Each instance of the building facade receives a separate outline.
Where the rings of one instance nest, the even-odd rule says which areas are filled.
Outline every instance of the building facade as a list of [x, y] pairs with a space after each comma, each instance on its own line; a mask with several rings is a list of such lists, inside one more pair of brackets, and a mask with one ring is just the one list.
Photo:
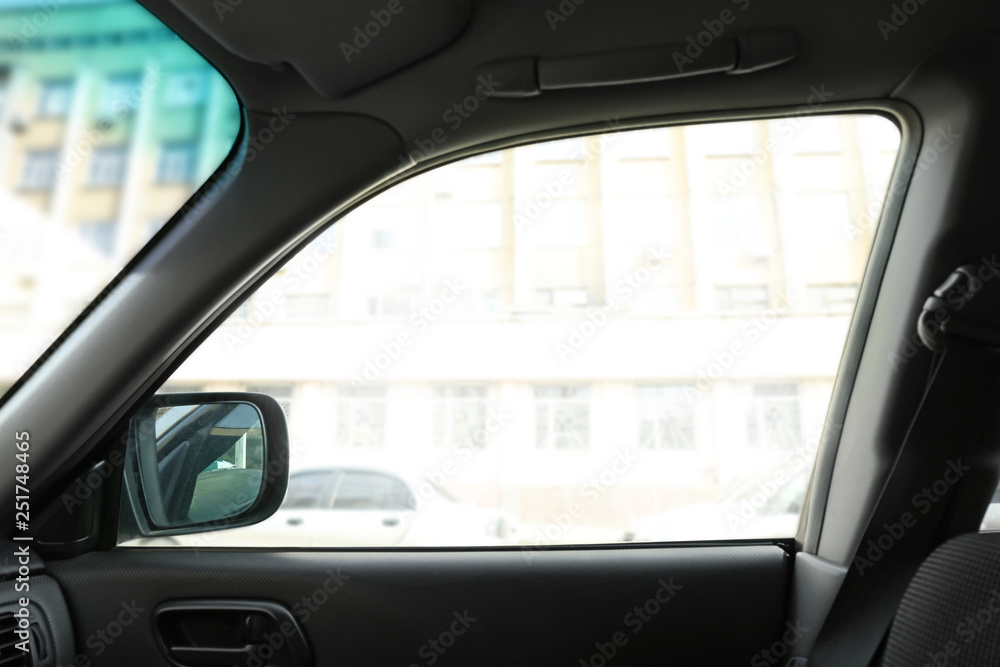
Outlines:
[[[806, 106], [779, 119], [619, 132], [613, 119], [606, 133], [489, 153], [412, 178], [361, 207], [308, 246], [238, 310], [169, 380], [169, 390], [260, 390], [281, 400], [289, 419], [298, 467], [350, 464], [422, 471], [436, 476], [477, 503], [510, 509], [528, 524], [543, 524], [585, 494], [588, 481], [614, 478], [614, 493], [602, 494], [587, 511], [595, 539], [607, 539], [612, 528], [655, 511], [706, 499], [752, 471], [815, 451], [898, 143], [898, 131], [885, 118], [845, 115], [805, 117]], [[0, 365], [0, 383], [8, 385], [222, 162], [239, 130], [239, 111], [231, 90], [210, 67], [136, 4], [62, 3], [44, 21], [16, 2], [0, 8], [0, 171], [4, 268], [0, 269], [0, 340], [19, 352]]]

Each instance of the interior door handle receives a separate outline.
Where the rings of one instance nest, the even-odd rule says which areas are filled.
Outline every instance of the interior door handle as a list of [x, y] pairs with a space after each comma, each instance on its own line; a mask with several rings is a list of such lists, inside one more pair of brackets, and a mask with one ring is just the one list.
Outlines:
[[[274, 602], [238, 600], [187, 600], [162, 603], [155, 611], [155, 627], [159, 645], [171, 664], [181, 667], [206, 667], [249, 663], [250, 658], [271, 655], [263, 661], [270, 667], [307, 667], [312, 665], [312, 653], [302, 629], [286, 607]], [[276, 632], [282, 635], [283, 641], [278, 645], [267, 640]]]

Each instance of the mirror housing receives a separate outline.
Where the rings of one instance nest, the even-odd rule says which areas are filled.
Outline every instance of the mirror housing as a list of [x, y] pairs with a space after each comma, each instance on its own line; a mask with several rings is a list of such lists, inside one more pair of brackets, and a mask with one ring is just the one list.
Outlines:
[[135, 533], [145, 537], [187, 534], [255, 524], [271, 516], [280, 506], [287, 488], [290, 452], [286, 420], [278, 401], [267, 395], [247, 392], [156, 394], [134, 414], [129, 422], [123, 477], [122, 525], [131, 523]]

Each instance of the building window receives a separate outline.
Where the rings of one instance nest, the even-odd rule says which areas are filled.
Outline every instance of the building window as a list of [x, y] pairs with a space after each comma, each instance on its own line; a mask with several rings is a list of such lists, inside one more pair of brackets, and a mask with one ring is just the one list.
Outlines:
[[124, 181], [127, 158], [127, 152], [125, 147], [108, 147], [95, 149], [92, 157], [88, 174], [87, 185], [91, 187], [120, 187]]
[[718, 245], [755, 245], [763, 242], [763, 228], [760, 197], [754, 194], [731, 194], [727, 196], [710, 195], [698, 198], [695, 202], [696, 223], [710, 230], [712, 241]]
[[141, 76], [136, 74], [110, 76], [105, 80], [102, 90], [98, 110], [98, 120], [114, 120], [126, 115], [137, 107], [141, 90]]
[[562, 289], [535, 290], [535, 300], [536, 306], [543, 308], [573, 308], [586, 306], [589, 302], [589, 298], [588, 291], [584, 288], [566, 288]]
[[207, 98], [209, 79], [207, 70], [192, 70], [185, 72], [177, 72], [170, 75], [166, 82], [163, 103], [167, 108], [193, 107], [203, 105]]
[[396, 248], [396, 230], [390, 227], [378, 227], [371, 230], [370, 241], [370, 248], [374, 250], [390, 250]]
[[290, 384], [281, 383], [283, 384], [259, 384], [247, 385], [245, 391], [255, 393], [260, 393], [268, 395], [278, 402], [285, 414], [286, 420], [291, 421], [293, 402], [294, 385]]
[[761, 285], [750, 285], [746, 286], [725, 286], [716, 288], [717, 306], [720, 311], [737, 311], [748, 312], [765, 310], [768, 306], [768, 287]]
[[834, 243], [847, 243], [852, 237], [851, 230], [857, 228], [851, 214], [849, 195], [845, 192], [800, 193], [793, 199], [794, 223], [802, 229], [808, 230], [809, 237], [812, 242], [821, 244]]
[[486, 386], [449, 386], [434, 388], [434, 443], [436, 447], [468, 446], [482, 448], [485, 443], [486, 401]]
[[234, 310], [230, 316], [230, 319], [237, 319], [246, 320], [250, 317], [252, 310], [252, 304], [250, 299], [242, 303]]
[[393, 293], [392, 294], [378, 295], [369, 297], [368, 302], [368, 315], [375, 317], [405, 317], [410, 315], [413, 310], [413, 297], [405, 294]]
[[89, 244], [102, 254], [106, 256], [111, 256], [113, 252], [117, 225], [114, 221], [82, 222], [78, 227], [78, 231], [81, 237]]
[[72, 79], [60, 79], [58, 80], [50, 80], [42, 82], [39, 94], [37, 116], [45, 118], [59, 118], [67, 116], [72, 104], [74, 85]]
[[605, 229], [609, 240], [614, 239], [618, 244], [638, 246], [665, 246], [670, 249], [675, 243], [675, 226], [672, 215], [673, 203], [672, 199], [665, 197], [637, 197], [633, 198], [620, 198], [608, 201], [606, 205], [607, 223]]
[[157, 182], [162, 184], [185, 183], [193, 182], [194, 178], [197, 148], [193, 142], [179, 142], [166, 144], [162, 147], [158, 161], [156, 178]]
[[55, 184], [58, 153], [54, 150], [36, 150], [26, 152], [20, 184], [20, 188], [35, 190], [47, 190], [52, 188]]
[[833, 311], [847, 314], [853, 310], [858, 294], [858, 286], [854, 284], [841, 285], [831, 284], [811, 285], [807, 287], [807, 297], [808, 307], [813, 310]]
[[437, 216], [442, 245], [455, 249], [488, 249], [501, 247], [503, 228], [503, 204], [499, 202], [480, 202], [446, 205], [438, 208]]
[[337, 408], [337, 444], [342, 447], [361, 448], [381, 448], [385, 446], [386, 392], [385, 387], [345, 387], [340, 390]]
[[586, 204], [583, 200], [554, 201], [539, 215], [537, 220], [525, 228], [525, 240], [538, 247], [580, 247], [586, 244]]
[[747, 418], [747, 434], [749, 447], [761, 449], [793, 449], [801, 444], [801, 422], [798, 385], [790, 383], [781, 384], [756, 384], [751, 387]]
[[540, 386], [534, 388], [536, 427], [536, 447], [540, 449], [555, 450], [587, 450], [589, 446], [589, 392], [587, 387], [577, 386]]
[[289, 319], [317, 319], [326, 317], [329, 313], [329, 295], [325, 293], [319, 294], [292, 294], [286, 295], [283, 301], [282, 315]]
[[664, 449], [694, 449], [696, 445], [694, 430], [694, 404], [685, 396], [683, 387], [678, 385], [665, 385], [663, 386], [641, 386], [637, 388], [638, 422], [639, 446], [643, 449], [659, 450]]
[[483, 290], [471, 293], [472, 309], [474, 314], [478, 316], [485, 317], [495, 316], [500, 314], [500, 293], [495, 290]]

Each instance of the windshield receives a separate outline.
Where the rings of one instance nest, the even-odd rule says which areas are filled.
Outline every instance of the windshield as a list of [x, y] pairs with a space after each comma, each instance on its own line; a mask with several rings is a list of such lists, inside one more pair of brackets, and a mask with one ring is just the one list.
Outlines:
[[97, 294], [218, 167], [231, 148], [240, 126], [239, 104], [227, 83], [200, 55], [134, 1], [61, 0], [57, 3], [0, 0], [0, 273], [0, 394], [5, 393]]

